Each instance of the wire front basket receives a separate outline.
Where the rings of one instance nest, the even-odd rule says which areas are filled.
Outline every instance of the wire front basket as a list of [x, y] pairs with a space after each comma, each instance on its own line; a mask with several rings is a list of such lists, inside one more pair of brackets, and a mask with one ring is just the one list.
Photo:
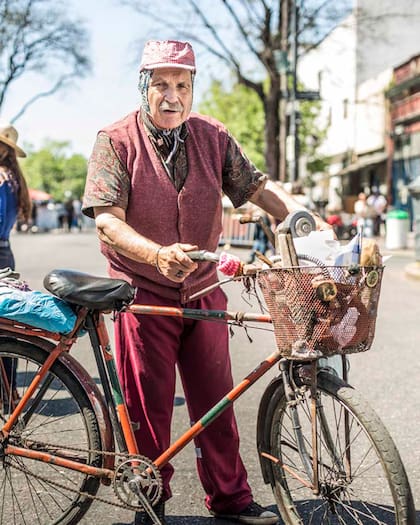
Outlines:
[[373, 342], [383, 269], [383, 267], [339, 267], [335, 266], [325, 267], [300, 266], [292, 268], [273, 268], [259, 272], [257, 279], [272, 318], [277, 346], [282, 355], [291, 359], [314, 359], [333, 355], [367, 351]]

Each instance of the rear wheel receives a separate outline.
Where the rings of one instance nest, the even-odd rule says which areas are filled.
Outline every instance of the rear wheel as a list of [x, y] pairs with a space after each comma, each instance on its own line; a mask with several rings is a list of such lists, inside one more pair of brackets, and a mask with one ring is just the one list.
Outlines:
[[[269, 433], [266, 443], [270, 443], [272, 489], [284, 523], [293, 525], [346, 524], [380, 524], [415, 525], [415, 510], [409, 483], [398, 452], [389, 434], [379, 419], [353, 388], [329, 374], [321, 373], [318, 381], [317, 440], [320, 495], [314, 495], [310, 487], [311, 479], [302, 464], [298, 450], [299, 446], [294, 430], [294, 426], [283, 390], [278, 388], [271, 399], [268, 409], [269, 422], [265, 427]], [[299, 389], [297, 408], [305, 447], [308, 453], [309, 465], [312, 461], [311, 414], [311, 401], [309, 387], [302, 385]], [[275, 464], [273, 457], [279, 461]], [[346, 438], [345, 427], [348, 431]]]
[[[88, 465], [101, 466], [102, 462], [100, 433], [97, 420], [88, 397], [78, 381], [62, 363], [56, 362], [47, 376], [42, 382], [7, 437], [2, 440], [0, 455], [0, 524], [40, 524], [44, 525], [77, 523], [86, 512], [93, 500], [89, 497], [95, 495], [99, 487], [99, 479], [70, 469], [44, 462], [4, 453], [4, 448], [11, 445], [49, 453]], [[11, 404], [22, 397], [48, 354], [40, 348], [20, 341], [6, 339], [0, 341], [0, 378], [0, 425], [4, 424], [11, 410]]]

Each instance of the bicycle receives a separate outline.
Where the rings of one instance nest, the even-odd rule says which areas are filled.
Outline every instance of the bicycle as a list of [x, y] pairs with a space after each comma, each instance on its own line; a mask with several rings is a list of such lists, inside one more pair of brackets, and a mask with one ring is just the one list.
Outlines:
[[[112, 485], [118, 501], [111, 504], [135, 510], [145, 509], [158, 525], [159, 521], [153, 509], [161, 495], [160, 469], [201, 432], [228, 406], [278, 363], [280, 372], [267, 386], [258, 407], [257, 444], [264, 482], [270, 484], [281, 516], [286, 524], [351, 523], [415, 524], [415, 511], [410, 486], [398, 452], [387, 431], [373, 411], [347, 382], [346, 354], [367, 350], [373, 339], [382, 268], [335, 268], [331, 284], [331, 268], [310, 265], [303, 267], [272, 268], [229, 279], [244, 282], [248, 290], [261, 289], [269, 311], [258, 313], [180, 309], [131, 304], [134, 291], [125, 281], [97, 277], [68, 270], [56, 270], [47, 275], [44, 283], [47, 290], [71, 304], [78, 314], [73, 330], [65, 335], [0, 317], [0, 375], [1, 379], [0, 432], [0, 523], [75, 524], [84, 516], [95, 499], [108, 503], [97, 495], [101, 484]], [[249, 323], [273, 324], [277, 348], [158, 458], [147, 458], [140, 455], [116, 373], [104, 315], [114, 311], [158, 315], [180, 316], [245, 326]], [[347, 311], [357, 307], [366, 314], [352, 332], [352, 338], [337, 351], [337, 342], [320, 320], [330, 320], [331, 301], [337, 302], [334, 313], [338, 317], [345, 300]], [[88, 332], [103, 391], [69, 352], [83, 332]], [[321, 357], [341, 354], [343, 380], [321, 361]], [[193, 258], [218, 262], [219, 254], [197, 252]], [[6, 373], [3, 357], [16, 362], [16, 375]]]

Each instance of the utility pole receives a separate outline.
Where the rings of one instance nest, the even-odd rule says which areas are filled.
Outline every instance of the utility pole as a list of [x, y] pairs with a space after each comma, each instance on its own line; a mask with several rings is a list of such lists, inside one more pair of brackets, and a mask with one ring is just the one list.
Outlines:
[[283, 182], [287, 182], [287, 157], [286, 144], [288, 131], [287, 129], [288, 123], [287, 115], [288, 93], [288, 83], [289, 65], [288, 61], [289, 43], [289, 4], [290, 0], [282, 0], [281, 5], [281, 27], [280, 50], [279, 56], [277, 61], [277, 65], [280, 75], [280, 89], [279, 112], [279, 180]]
[[299, 100], [320, 100], [320, 93], [316, 91], [299, 91], [297, 79], [298, 45], [299, 15], [298, 0], [281, 0], [281, 30], [280, 49], [276, 58], [277, 66], [280, 75], [279, 128], [279, 180], [283, 182], [289, 181], [294, 182], [299, 179], [299, 159], [300, 155], [299, 132], [300, 117]]
[[289, 123], [289, 134], [287, 138], [287, 155], [289, 162], [289, 181], [297, 181], [299, 176], [299, 152], [298, 129], [297, 106], [297, 67], [298, 45], [298, 9], [296, 4], [296, 0], [290, 0], [290, 55], [292, 84], [289, 96], [289, 106], [290, 110]]

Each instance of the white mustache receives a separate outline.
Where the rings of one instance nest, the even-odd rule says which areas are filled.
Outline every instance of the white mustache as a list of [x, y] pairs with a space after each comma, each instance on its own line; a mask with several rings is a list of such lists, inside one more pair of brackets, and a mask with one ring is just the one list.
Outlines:
[[183, 106], [178, 103], [176, 103], [172, 104], [167, 102], [163, 102], [160, 106], [159, 109], [163, 111], [169, 110], [170, 111], [182, 112], [183, 110]]

